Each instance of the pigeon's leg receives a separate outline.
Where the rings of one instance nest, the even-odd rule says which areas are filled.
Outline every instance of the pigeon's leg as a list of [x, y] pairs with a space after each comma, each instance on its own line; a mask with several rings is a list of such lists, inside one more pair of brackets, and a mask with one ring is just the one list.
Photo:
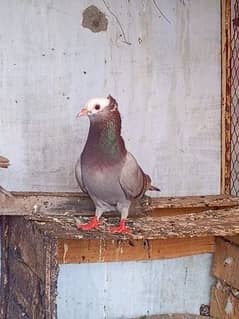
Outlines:
[[132, 202], [128, 201], [127, 202], [122, 204], [118, 203], [117, 205], [117, 209], [121, 212], [121, 220], [119, 226], [113, 227], [111, 227], [109, 231], [113, 233], [128, 233], [128, 234], [132, 233], [132, 230], [126, 226], [126, 220], [129, 212], [129, 208], [131, 203]]
[[84, 224], [80, 224], [78, 225], [77, 223], [77, 228], [83, 230], [88, 230], [97, 229], [101, 223], [100, 220], [100, 218], [103, 212], [101, 209], [97, 208], [96, 207], [96, 211], [95, 215], [88, 223]]

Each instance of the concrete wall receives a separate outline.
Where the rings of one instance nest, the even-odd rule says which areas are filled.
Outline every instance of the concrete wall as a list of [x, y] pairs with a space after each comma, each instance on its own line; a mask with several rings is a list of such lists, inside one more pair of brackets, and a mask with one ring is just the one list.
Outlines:
[[89, 319], [120, 319], [133, 318], [136, 316], [179, 312], [184, 313], [199, 313], [200, 304], [208, 304], [210, 293], [209, 287], [214, 282], [209, 276], [211, 265], [211, 257], [209, 253], [205, 255], [150, 262], [137, 262], [67, 265], [62, 265], [60, 269], [58, 286], [59, 292], [57, 301], [58, 309], [58, 319], [76, 319], [80, 318]]
[[[118, 99], [123, 120], [123, 134], [127, 145], [145, 170], [152, 176], [154, 183], [162, 189], [162, 195], [217, 194], [220, 189], [220, 0], [214, 0], [132, 0], [128, 1], [98, 0], [7, 0], [0, 0], [0, 152], [11, 159], [12, 165], [8, 171], [1, 172], [1, 184], [12, 190], [73, 191], [78, 190], [74, 175], [74, 164], [84, 145], [88, 128], [88, 119], [76, 120], [75, 115], [89, 97], [106, 95], [110, 93]], [[88, 315], [88, 309], [79, 304], [80, 288], [74, 288], [75, 281], [66, 283], [65, 278], [86, 278], [90, 268], [92, 277], [96, 270], [101, 275], [113, 277], [118, 266], [134, 277], [137, 303], [142, 304], [135, 313], [129, 309], [126, 315], [145, 314], [149, 306], [150, 311], [196, 311], [200, 303], [207, 302], [210, 288], [209, 266], [198, 268], [198, 263], [206, 262], [208, 256], [186, 258], [186, 264], [181, 260], [176, 260], [132, 264], [77, 266], [62, 266], [60, 270], [59, 289], [59, 318], [68, 319], [68, 310], [75, 314], [70, 319], [79, 317], [78, 309], [85, 309], [82, 318], [96, 318], [92, 315]], [[83, 9], [92, 4], [96, 5], [106, 16], [109, 24], [106, 31], [95, 33], [81, 25]], [[93, 294], [94, 286], [85, 289], [84, 305], [90, 305], [92, 299], [97, 306], [106, 300], [118, 301], [118, 309], [128, 309], [123, 297], [118, 298], [117, 289], [112, 289], [114, 295], [100, 300], [105, 288], [97, 280], [97, 295]], [[189, 263], [191, 273], [190, 286], [199, 297], [197, 302], [186, 293], [174, 305], [171, 298], [177, 298], [174, 287], [181, 292], [184, 288], [185, 270]], [[159, 293], [150, 285], [142, 286], [141, 277], [142, 271], [149, 282], [159, 281], [159, 291], [166, 291], [170, 298], [163, 299], [158, 295], [157, 305], [152, 293]], [[107, 313], [97, 318], [117, 318], [123, 313], [106, 305]], [[131, 283], [125, 283], [125, 290], [133, 292]], [[171, 284], [160, 279], [170, 275]], [[151, 271], [158, 268], [160, 272], [154, 271], [155, 279], [151, 279]], [[207, 276], [202, 282], [199, 276]], [[182, 266], [182, 273], [176, 270]], [[158, 8], [166, 15], [165, 19]]]
[[[128, 148], [133, 152], [144, 169], [152, 176], [154, 181], [162, 190], [162, 195], [174, 195], [218, 193], [220, 173], [220, 23], [220, 0], [184, 0], [158, 1], [162, 10], [170, 21], [169, 24], [158, 12], [152, 1], [110, 1], [110, 9], [116, 14], [130, 46], [121, 41], [122, 31], [115, 18], [106, 8], [103, 1], [49, 0], [40, 1], [34, 0], [10, 1], [0, 1], [0, 110], [1, 128], [0, 151], [11, 158], [12, 165], [9, 171], [1, 172], [1, 183], [13, 190], [77, 190], [73, 166], [82, 149], [88, 129], [88, 120], [75, 120], [75, 115], [88, 98], [96, 96], [106, 96], [109, 92], [118, 99], [123, 119], [123, 132]], [[82, 27], [82, 12], [89, 4], [95, 4], [105, 13], [109, 22], [107, 32], [94, 33], [88, 29]]]

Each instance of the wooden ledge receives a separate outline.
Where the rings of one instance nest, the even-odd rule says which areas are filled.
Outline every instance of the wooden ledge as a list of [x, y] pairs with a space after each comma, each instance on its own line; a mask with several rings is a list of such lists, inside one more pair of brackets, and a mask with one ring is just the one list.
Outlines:
[[[39, 231], [48, 237], [57, 242], [57, 258], [59, 263], [75, 263], [116, 261], [139, 260], [147, 260], [185, 256], [197, 254], [214, 252], [215, 246], [215, 237], [220, 236], [231, 236], [239, 234], [239, 207], [234, 208], [204, 211], [202, 212], [173, 216], [134, 218], [129, 219], [128, 223], [134, 232], [130, 235], [113, 234], [108, 231], [109, 227], [119, 222], [117, 218], [110, 218], [104, 219], [103, 223], [99, 230], [85, 232], [77, 229], [73, 216], [29, 216], [23, 218], [35, 225]], [[89, 220], [83, 216], [82, 220]]]
[[[139, 240], [179, 238], [205, 237], [212, 236], [231, 236], [239, 234], [239, 207], [205, 211], [197, 213], [189, 213], [181, 215], [156, 217], [151, 217], [147, 216], [138, 218], [128, 218], [128, 224], [132, 230], [132, 234], [120, 234], [110, 233], [108, 229], [119, 222], [119, 218], [102, 218], [102, 224], [98, 230], [88, 231], [82, 231], [77, 229], [75, 220], [73, 216], [59, 215], [60, 216], [42, 215], [38, 215], [26, 216], [25, 218], [35, 223], [39, 229], [47, 235], [59, 239], [71, 239], [124, 240], [132, 239]], [[81, 223], [88, 222], [89, 217], [81, 217]]]
[[[13, 192], [14, 199], [12, 199], [5, 197], [0, 201], [0, 215], [22, 215], [47, 214], [63, 214], [67, 213], [84, 216], [91, 216], [94, 212], [94, 205], [88, 196], [82, 193], [74, 193], [28, 192]], [[131, 209], [130, 214], [132, 216], [141, 216], [146, 214], [150, 216], [165, 216], [204, 211], [210, 209], [210, 208], [215, 209], [239, 206], [239, 198], [234, 196], [224, 195], [208, 195], [206, 196], [167, 197], [151, 198], [146, 196], [141, 201], [135, 202]]]
[[113, 234], [108, 231], [109, 227], [120, 222], [115, 213], [107, 214], [102, 220], [102, 224], [99, 230], [87, 232], [79, 231], [76, 226], [76, 218], [82, 223], [87, 222], [90, 216], [94, 214], [94, 208], [92, 203], [86, 195], [81, 193], [14, 193], [14, 200], [7, 199], [1, 203], [0, 213], [10, 215], [21, 215], [21, 217], [14, 217], [11, 223], [16, 225], [16, 229], [25, 224], [31, 229], [36, 229], [38, 233], [47, 240], [54, 242], [57, 248], [57, 259], [59, 263], [71, 263], [136, 260], [147, 260], [185, 256], [197, 254], [214, 252], [215, 246], [215, 236], [231, 236], [239, 234], [239, 198], [231, 196], [221, 195], [178, 197], [156, 198], [151, 199], [147, 197], [134, 205], [128, 223], [134, 232], [130, 235]]

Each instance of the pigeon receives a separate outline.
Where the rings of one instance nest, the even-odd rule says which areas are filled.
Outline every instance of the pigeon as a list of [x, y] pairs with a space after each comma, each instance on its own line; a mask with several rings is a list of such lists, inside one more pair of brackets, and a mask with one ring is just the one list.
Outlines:
[[111, 211], [118, 211], [121, 215], [121, 220], [119, 226], [110, 228], [110, 232], [117, 233], [130, 233], [133, 231], [125, 225], [131, 204], [134, 200], [142, 197], [146, 191], [161, 191], [151, 184], [151, 179], [142, 169], [137, 162], [134, 156], [126, 149], [124, 140], [121, 135], [121, 117], [118, 108], [118, 102], [110, 95], [106, 98], [93, 98], [88, 101], [86, 105], [77, 115], [77, 117], [88, 116], [90, 122], [90, 126], [86, 143], [80, 157], [77, 161], [75, 168], [75, 175], [81, 190], [89, 195], [94, 203], [96, 208], [94, 217], [88, 224], [78, 224], [77, 227], [82, 230], [91, 230], [99, 227], [100, 223], [100, 218], [104, 212]]
[[[0, 156], [0, 168], [8, 168], [8, 167], [10, 164], [9, 160], [6, 158], [2, 156]], [[1, 193], [7, 196], [8, 197], [13, 197], [13, 195], [8, 191], [1, 186], [0, 187], [0, 193]]]

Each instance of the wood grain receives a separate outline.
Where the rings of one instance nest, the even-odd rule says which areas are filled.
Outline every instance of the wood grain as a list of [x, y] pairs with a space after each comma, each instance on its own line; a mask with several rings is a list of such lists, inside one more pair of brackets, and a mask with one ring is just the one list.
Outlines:
[[237, 289], [239, 289], [239, 275], [238, 277], [239, 269], [239, 246], [220, 238], [216, 239], [216, 245], [214, 259], [213, 270], [213, 274], [219, 279], [224, 281], [231, 286]]
[[234, 296], [230, 287], [221, 285], [220, 286], [218, 285], [217, 287], [213, 287], [211, 297], [210, 315], [214, 318], [217, 319], [238, 319], [239, 317], [239, 298]]
[[[1, 203], [0, 214], [3, 215], [23, 215], [46, 214], [72, 214], [82, 216], [92, 216], [94, 213], [94, 205], [88, 196], [82, 193], [61, 193], [13, 192], [14, 198], [6, 198], [0, 202]], [[140, 201], [134, 203], [130, 211], [130, 216], [157, 216], [174, 215], [195, 212], [199, 212], [207, 210], [211, 208], [216, 209], [230, 207], [239, 206], [239, 198], [234, 196], [222, 195], [209, 195], [205, 196], [170, 197], [151, 198], [146, 196]], [[115, 213], [104, 214], [109, 217], [116, 214]]]
[[239, 236], [237, 235], [235, 236], [227, 236], [224, 238], [228, 241], [230, 241], [230, 242], [235, 244], [239, 246]]
[[64, 240], [62, 239], [58, 240], [58, 249], [57, 255], [58, 263], [62, 264], [71, 263], [81, 263], [104, 262], [129, 261], [149, 260], [189, 256], [197, 254], [214, 252], [215, 245], [215, 241], [213, 237], [207, 237], [203, 238], [170, 239], [162, 240], [158, 239], [152, 240], [130, 240], [126, 241], [118, 240], [114, 241], [80, 240]]
[[2, 273], [1, 280], [1, 293], [2, 301], [0, 310], [1, 318], [31, 318], [44, 319], [42, 318], [56, 319], [56, 286], [57, 276], [56, 245], [53, 238], [49, 239], [48, 237], [43, 235], [35, 225], [21, 217], [3, 217], [2, 227], [3, 235], [1, 244], [3, 257], [1, 260], [1, 269]]
[[221, 127], [222, 127], [221, 132], [222, 143], [221, 154], [221, 193], [226, 194], [230, 194], [231, 170], [231, 0], [221, 0], [221, 13], [222, 11], [221, 20], [221, 61], [222, 65], [221, 90], [221, 112], [222, 116]]
[[[102, 223], [98, 230], [88, 231], [84, 231], [77, 229], [74, 216], [58, 215], [42, 215], [26, 216], [25, 218], [34, 222], [43, 232], [49, 236], [60, 239], [86, 239], [90, 240], [94, 239], [103, 240], [107, 240], [150, 239], [188, 238], [218, 236], [231, 236], [239, 234], [239, 208], [235, 208], [214, 210], [204, 211], [199, 213], [195, 213], [172, 216], [152, 217], [128, 218], [127, 223], [132, 230], [132, 234], [117, 234], [109, 232], [110, 227], [119, 223], [119, 218], [106, 218], [102, 219]], [[83, 223], [88, 221], [89, 217], [83, 217], [76, 223]]]

